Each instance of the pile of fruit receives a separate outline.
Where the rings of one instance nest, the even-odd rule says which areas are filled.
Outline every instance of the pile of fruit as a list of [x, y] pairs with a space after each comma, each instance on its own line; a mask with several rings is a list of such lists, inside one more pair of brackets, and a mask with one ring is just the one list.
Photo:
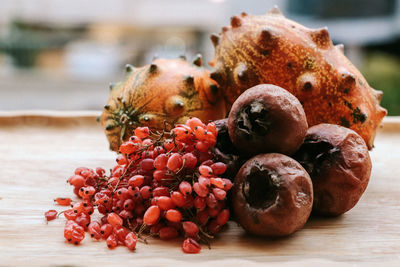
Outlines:
[[[371, 172], [371, 162], [368, 149], [372, 147], [376, 129], [387, 112], [379, 106], [381, 94], [370, 87], [360, 73], [344, 56], [339, 46], [333, 46], [326, 29], [311, 30], [285, 18], [276, 8], [264, 16], [252, 16], [244, 13], [231, 19], [231, 26], [222, 28], [222, 34], [210, 36], [216, 50], [215, 57], [211, 64], [216, 69], [210, 73], [202, 67], [202, 58], [198, 55], [191, 65], [183, 58], [171, 60], [159, 59], [139, 69], [128, 64], [126, 81], [111, 86], [111, 93], [100, 119], [112, 150], [118, 151], [117, 164], [107, 176], [104, 169], [77, 168], [68, 181], [74, 188], [74, 192], [81, 201], [71, 202], [70, 198], [57, 198], [57, 204], [72, 207], [62, 212], [67, 220], [63, 234], [69, 243], [78, 244], [84, 239], [86, 230], [95, 240], [105, 239], [109, 249], [122, 244], [133, 250], [138, 240], [146, 241], [148, 235], [166, 239], [183, 237], [182, 250], [187, 253], [199, 253], [201, 243], [208, 244], [230, 219], [234, 219], [249, 233], [264, 236], [286, 236], [302, 228], [312, 212], [330, 216], [340, 215], [354, 207], [367, 187]], [[48, 220], [55, 219], [60, 213], [50, 209], [45, 215]]]
[[[226, 164], [213, 161], [214, 157], [210, 150], [216, 144], [217, 130], [215, 123], [211, 122], [206, 125], [197, 118], [191, 118], [185, 124], [177, 125], [170, 131], [151, 132], [148, 127], [137, 127], [130, 139], [120, 146], [120, 154], [116, 157], [117, 164], [108, 176], [101, 167], [94, 170], [87, 168], [77, 168], [68, 181], [74, 188], [74, 192], [82, 201], [75, 202], [70, 209], [63, 212], [66, 220], [64, 235], [68, 243], [79, 244], [84, 238], [87, 230], [95, 240], [106, 239], [108, 248], [113, 248], [120, 244], [134, 250], [138, 238], [145, 240], [146, 236], [156, 236], [164, 240], [175, 238], [180, 235], [185, 237], [181, 249], [187, 253], [196, 253], [200, 251], [199, 241], [206, 243], [229, 221], [230, 213], [226, 206], [226, 194], [232, 187], [232, 181], [221, 177], [226, 169]], [[92, 221], [92, 215], [96, 209], [102, 216], [98, 221]], [[57, 199], [57, 204], [70, 206], [71, 200]], [[46, 218], [52, 219], [55, 215], [53, 210]]]

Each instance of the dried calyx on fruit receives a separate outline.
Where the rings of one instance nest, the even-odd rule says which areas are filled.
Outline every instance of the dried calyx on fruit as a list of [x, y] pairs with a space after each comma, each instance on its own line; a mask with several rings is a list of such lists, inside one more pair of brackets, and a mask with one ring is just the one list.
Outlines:
[[[226, 205], [226, 195], [233, 185], [229, 179], [223, 178], [226, 170], [226, 164], [216, 161], [211, 151], [216, 143], [218, 132], [216, 125], [212, 122], [205, 124], [198, 118], [190, 118], [183, 124], [176, 125], [171, 131], [150, 131], [148, 127], [137, 127], [130, 138], [120, 146], [120, 154], [116, 157], [117, 164], [108, 176], [101, 167], [94, 170], [82, 167], [76, 169], [74, 175], [67, 180], [74, 186], [74, 193], [83, 200], [72, 204], [72, 208], [63, 212], [67, 220], [64, 235], [68, 242], [78, 244], [84, 239], [85, 231], [89, 231], [93, 239], [105, 239], [109, 248], [113, 248], [122, 244], [132, 250], [136, 247], [137, 240], [142, 240], [149, 236], [157, 236], [161, 239], [166, 240], [181, 236], [186, 238], [182, 245], [182, 250], [187, 253], [199, 253], [201, 248], [198, 242], [206, 243], [218, 233], [230, 218], [230, 212]], [[91, 221], [91, 215], [96, 211], [104, 216], [98, 221]], [[55, 216], [51, 211], [45, 214], [48, 221]]]
[[250, 87], [264, 83], [273, 84], [284, 88], [296, 96], [303, 105], [310, 126], [322, 123], [330, 123], [349, 127], [361, 135], [371, 150], [376, 130], [387, 111], [378, 105], [383, 94], [371, 88], [363, 76], [350, 62], [343, 54], [343, 46], [334, 46], [326, 28], [316, 29], [309, 29], [293, 21], [286, 19], [276, 7], [263, 16], [256, 16], [243, 13], [239, 16], [232, 16], [230, 26], [223, 27], [221, 33], [212, 35], [211, 39], [215, 47], [215, 58], [209, 63], [216, 69], [211, 74], [212, 78], [217, 81], [223, 91], [229, 107], [239, 95]]
[[235, 178], [233, 192], [232, 192], [234, 212], [237, 219], [240, 224], [247, 232], [263, 236], [281, 236], [288, 235], [302, 228], [306, 222], [311, 212], [313, 200], [313, 191], [311, 179], [307, 173], [299, 163], [283, 154], [272, 153], [270, 154], [261, 154], [254, 157], [247, 161], [241, 168]]
[[307, 130], [307, 120], [303, 109], [298, 99], [283, 88], [269, 84], [260, 84], [247, 90], [236, 99], [229, 114], [228, 121], [228, 125], [229, 135], [234, 145], [243, 153], [247, 155], [255, 155], [261, 153], [276, 152], [291, 155], [299, 148], [303, 141]]
[[329, 124], [321, 124], [309, 128], [304, 142], [300, 149], [294, 156], [303, 166], [310, 175], [313, 182], [314, 192], [314, 201], [313, 212], [328, 215], [339, 215], [349, 210], [354, 207], [367, 187], [370, 177], [372, 164], [367, 147], [363, 139], [355, 132], [347, 128], [341, 126]]
[[134, 128], [141, 126], [148, 126], [154, 129], [163, 130], [165, 121], [172, 123], [183, 123], [191, 116], [197, 117], [203, 121], [215, 120], [225, 117], [226, 113], [225, 104], [222, 94], [216, 82], [209, 77], [209, 72], [202, 67], [201, 55], [198, 55], [191, 65], [185, 58], [173, 59], [156, 59], [150, 64], [140, 68], [136, 68], [130, 65], [126, 66], [126, 79], [116, 84], [112, 84], [109, 98], [100, 119], [106, 134], [112, 150], [117, 150], [123, 141], [128, 140]]

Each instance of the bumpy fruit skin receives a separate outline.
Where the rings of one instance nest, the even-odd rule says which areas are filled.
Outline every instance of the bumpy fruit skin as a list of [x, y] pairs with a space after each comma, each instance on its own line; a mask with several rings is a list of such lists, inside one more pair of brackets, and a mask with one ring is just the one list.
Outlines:
[[313, 182], [314, 190], [314, 199], [313, 212], [327, 215], [336, 216], [344, 213], [354, 207], [367, 187], [370, 178], [372, 165], [368, 150], [364, 140], [357, 133], [350, 129], [338, 125], [328, 124], [320, 124], [309, 128], [304, 142], [294, 157], [300, 162], [310, 175]]
[[129, 138], [135, 128], [139, 126], [147, 126], [153, 129], [160, 130], [164, 129], [164, 121], [171, 123], [184, 123], [189, 117], [193, 116], [205, 121], [220, 119], [226, 116], [225, 102], [217, 83], [209, 77], [209, 72], [202, 67], [201, 56], [198, 55], [192, 65], [183, 58], [175, 59], [156, 59], [149, 65], [139, 68], [135, 68], [128, 64], [126, 68], [127, 74], [125, 81], [110, 86], [111, 90], [109, 98], [100, 119], [103, 126], [112, 150], [118, 150], [121, 143]]
[[291, 234], [303, 227], [311, 213], [313, 200], [313, 189], [311, 180], [308, 174], [300, 164], [293, 159], [282, 154], [271, 153], [269, 154], [260, 154], [248, 160], [241, 168], [235, 178], [233, 190], [232, 194], [234, 211], [238, 222], [247, 232], [258, 235], [265, 236], [283, 236]]
[[237, 98], [233, 105], [228, 118], [228, 128], [230, 138], [235, 146], [243, 153], [250, 156], [265, 153], [275, 152], [290, 155], [297, 151], [297, 150], [303, 142], [308, 127], [305, 113], [298, 99], [286, 90], [280, 87], [269, 84], [261, 84], [248, 89]]
[[383, 117], [387, 114], [386, 110], [379, 106], [382, 93], [371, 88], [363, 76], [349, 60], [343, 55], [343, 45], [334, 46], [326, 28], [316, 29], [309, 29], [293, 21], [286, 19], [276, 8], [261, 16], [243, 14], [231, 17], [231, 26], [223, 27], [220, 35], [212, 35], [211, 39], [215, 47], [215, 58], [209, 63], [216, 69], [211, 75], [223, 89], [229, 107], [240, 94], [248, 88], [263, 83], [273, 84], [284, 88], [296, 96], [303, 105], [310, 126], [322, 123], [329, 123], [341, 125], [352, 129], [362, 136], [370, 150], [373, 146], [375, 132]]

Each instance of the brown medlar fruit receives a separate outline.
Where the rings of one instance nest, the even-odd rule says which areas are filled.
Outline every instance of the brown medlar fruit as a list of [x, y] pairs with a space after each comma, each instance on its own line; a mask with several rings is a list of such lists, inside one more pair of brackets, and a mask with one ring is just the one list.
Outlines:
[[234, 212], [240, 225], [248, 232], [254, 234], [264, 236], [283, 236], [288, 235], [302, 228], [306, 222], [311, 212], [313, 200], [313, 191], [311, 179], [308, 174], [300, 164], [293, 159], [282, 154], [272, 153], [268, 154], [260, 154], [248, 160], [240, 169], [234, 180], [234, 185], [232, 194]]
[[339, 215], [344, 213], [354, 207], [367, 187], [371, 172], [372, 165], [367, 146], [364, 141], [357, 133], [350, 129], [338, 125], [328, 124], [319, 124], [308, 129], [304, 143], [299, 150], [294, 156], [308, 172], [313, 182], [314, 190], [314, 197], [313, 212], [328, 215]]
[[248, 155], [255, 155], [260, 153], [275, 152], [290, 155], [294, 153], [299, 148], [303, 141], [308, 127], [307, 120], [301, 104], [298, 99], [286, 90], [280, 87], [269, 84], [260, 84], [249, 89], [242, 93], [234, 103], [228, 117], [228, 125], [229, 135], [233, 143], [239, 151]]

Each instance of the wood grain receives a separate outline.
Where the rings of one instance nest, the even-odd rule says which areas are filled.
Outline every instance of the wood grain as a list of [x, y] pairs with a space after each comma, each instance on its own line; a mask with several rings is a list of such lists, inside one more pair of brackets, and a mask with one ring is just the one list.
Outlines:
[[70, 266], [97, 265], [166, 266], [196, 265], [207, 266], [263, 266], [267, 263], [277, 266], [331, 266], [339, 264], [352, 265], [360, 263], [387, 266], [400, 264], [400, 172], [399, 168], [400, 156], [400, 118], [389, 118], [384, 121], [384, 126], [377, 135], [374, 149], [371, 153], [373, 168], [371, 180], [366, 192], [356, 207], [344, 215], [336, 218], [311, 217], [304, 229], [289, 237], [275, 240], [258, 238], [247, 235], [235, 223], [230, 222], [226, 230], [213, 242], [211, 251], [204, 247], [200, 255], [184, 255], [180, 249], [181, 240], [166, 242], [150, 238], [148, 245], [139, 242], [136, 252], [131, 252], [122, 246], [112, 250], [107, 249], [104, 242], [96, 242], [87, 237], [80, 246], [65, 244], [63, 236], [64, 218], [46, 223], [43, 214], [48, 209], [64, 210], [53, 203], [53, 199], [59, 196], [73, 196], [72, 191], [66, 180], [77, 166], [95, 167], [100, 166], [111, 167], [114, 163], [114, 153], [109, 151], [107, 142], [101, 128], [95, 121], [96, 112], [43, 112], [0, 112], [0, 153], [2, 161], [0, 171], [0, 266], [11, 266], [22, 265], [27, 266], [59, 265]]

